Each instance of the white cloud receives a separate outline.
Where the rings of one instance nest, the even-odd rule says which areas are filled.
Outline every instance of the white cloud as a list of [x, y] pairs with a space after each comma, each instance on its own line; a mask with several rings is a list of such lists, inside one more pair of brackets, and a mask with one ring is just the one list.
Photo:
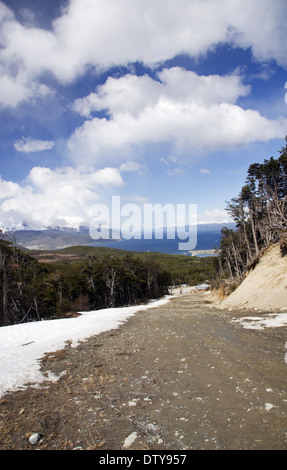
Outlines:
[[16, 107], [21, 101], [25, 101], [31, 96], [32, 92], [25, 83], [21, 83], [21, 80], [10, 76], [4, 72], [0, 77], [0, 103], [5, 106]]
[[3, 105], [13, 105], [34, 94], [31, 84], [35, 86], [45, 72], [52, 73], [57, 80], [63, 84], [70, 83], [86, 72], [87, 68], [94, 67], [100, 70], [116, 65], [127, 64], [137, 61], [153, 65], [182, 53], [197, 57], [205, 53], [217, 44], [227, 42], [236, 47], [251, 48], [255, 58], [264, 62], [274, 58], [281, 66], [287, 67], [287, 5], [285, 0], [251, 0], [242, 5], [242, 0], [221, 0], [217, 3], [212, 0], [156, 0], [108, 0], [72, 0], [54, 22], [50, 31], [31, 26], [31, 22], [20, 24], [10, 10], [0, 1], [0, 62], [6, 81], [6, 89], [17, 88], [17, 98], [10, 91], [9, 98], [4, 94], [0, 95]]
[[4, 199], [13, 197], [18, 195], [21, 190], [21, 187], [16, 183], [8, 181], [3, 180], [0, 175], [0, 200], [4, 200]]
[[242, 0], [220, 0], [220, 5], [212, 0], [171, 0], [167, 2], [163, 0], [108, 0], [72, 0], [62, 16], [55, 21], [53, 33], [58, 47], [53, 64], [60, 79], [67, 79], [59, 62], [66, 54], [65, 68], [70, 77], [80, 72], [78, 66], [92, 65], [108, 67], [112, 64], [127, 63], [139, 60], [151, 64], [170, 58], [182, 52], [195, 56], [203, 54], [216, 43], [227, 41], [243, 47], [252, 47], [254, 55], [263, 60], [274, 58], [283, 64], [287, 65], [285, 40], [286, 34], [286, 0], [251, 0], [242, 8]]
[[120, 165], [120, 166], [119, 170], [122, 172], [134, 172], [139, 174], [140, 175], [144, 174], [147, 170], [147, 167], [144, 165], [137, 162], [132, 161], [128, 161]]
[[32, 137], [22, 137], [22, 138], [14, 143], [14, 146], [17, 151], [27, 153], [40, 151], [51, 150], [54, 146], [55, 145], [53, 141], [36, 140], [31, 138]]
[[[187, 148], [191, 150], [207, 150], [230, 149], [256, 141], [267, 141], [271, 139], [285, 137], [287, 119], [270, 120], [254, 110], [241, 108], [237, 103], [238, 99], [250, 93], [250, 88], [242, 83], [242, 78], [236, 74], [221, 76], [216, 75], [200, 76], [195, 73], [176, 67], [158, 73], [159, 81], [147, 76], [141, 77], [129, 75], [116, 79], [110, 78], [92, 94], [74, 102], [74, 109], [91, 118], [75, 131], [68, 142], [69, 150], [77, 161], [78, 155], [84, 156], [94, 164], [104, 153], [107, 158], [124, 158], [128, 150], [132, 148], [134, 153], [144, 143], [154, 144], [166, 142], [177, 148]], [[104, 109], [109, 117], [105, 118], [91, 117], [92, 113]]]
[[[167, 166], [166, 173], [167, 175], [172, 176], [176, 175], [177, 176], [181, 176], [187, 173], [186, 172], [186, 171], [181, 167], [187, 164], [186, 163], [186, 162], [181, 160], [177, 157], [173, 155], [169, 155], [168, 157], [164, 158], [165, 157], [160, 158], [160, 162], [165, 165], [166, 168]], [[173, 165], [177, 165], [177, 166], [175, 166]], [[180, 166], [178, 166], [178, 165], [182, 165]]]
[[208, 169], [199, 169], [199, 172], [202, 174], [211, 174], [211, 171]]
[[207, 211], [202, 212], [204, 213], [198, 215], [198, 223], [201, 224], [226, 223], [231, 223], [232, 221], [230, 218], [228, 213], [224, 210], [223, 210], [215, 208]]
[[26, 180], [22, 185], [0, 179], [0, 218], [2, 227], [7, 228], [19, 227], [19, 222], [26, 221], [35, 226], [47, 226], [56, 225], [72, 227], [88, 224], [93, 216], [93, 205], [101, 200], [102, 192], [117, 187], [121, 187], [124, 183], [118, 170], [114, 168], [105, 168], [95, 171], [86, 171], [73, 169], [69, 167], [53, 170], [42, 167], [34, 167], [28, 175]]
[[29, 79], [26, 73], [18, 73], [17, 75], [13, 76], [6, 72], [4, 67], [0, 66], [0, 106], [4, 107], [8, 107], [15, 108], [22, 102], [33, 102], [35, 99], [50, 96], [54, 93], [52, 89], [45, 85]]
[[29, 27], [33, 26], [36, 20], [36, 16], [32, 10], [24, 7], [25, 8], [21, 8], [19, 11], [20, 16], [22, 17], [24, 22], [27, 27]]
[[177, 176], [181, 176], [185, 174], [187, 172], [181, 168], [177, 168], [179, 167], [175, 168], [172, 169], [168, 170], [167, 169], [167, 174], [171, 176], [175, 175]]
[[14, 18], [14, 16], [12, 12], [6, 5], [6, 4], [1, 1], [0, 4], [0, 22], [5, 21], [10, 19], [10, 20]]
[[104, 85], [99, 86], [95, 92], [83, 98], [75, 100], [72, 107], [76, 112], [86, 117], [92, 117], [93, 111], [105, 110], [112, 117], [124, 113], [126, 113], [135, 118], [145, 109], [155, 107], [161, 97], [173, 102], [193, 103], [199, 105], [210, 106], [218, 104], [223, 101], [227, 103], [234, 103], [241, 96], [247, 96], [250, 92], [250, 87], [243, 84], [240, 75], [234, 74], [222, 77], [218, 75], [200, 76], [194, 72], [185, 70], [179, 67], [174, 67], [170, 69], [165, 69], [158, 73], [157, 78], [161, 81], [155, 80], [146, 75], [138, 76], [129, 74], [125, 76], [118, 78], [109, 77]]

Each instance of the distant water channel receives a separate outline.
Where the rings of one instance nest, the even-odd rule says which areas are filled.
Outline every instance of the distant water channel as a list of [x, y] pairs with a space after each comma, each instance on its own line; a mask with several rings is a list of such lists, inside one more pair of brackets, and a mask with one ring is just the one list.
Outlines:
[[[174, 240], [164, 239], [159, 240], [153, 239], [149, 240], [143, 239], [119, 240], [110, 240], [95, 242], [95, 246], [105, 246], [105, 247], [121, 249], [129, 251], [146, 252], [158, 252], [172, 254], [191, 255], [190, 251], [183, 251], [178, 249], [179, 242], [184, 241], [177, 238], [173, 239]], [[219, 248], [221, 236], [221, 229], [216, 230], [200, 230], [197, 234], [197, 244], [194, 250], [212, 250], [215, 248]], [[199, 254], [196, 256], [210, 256], [210, 254]]]

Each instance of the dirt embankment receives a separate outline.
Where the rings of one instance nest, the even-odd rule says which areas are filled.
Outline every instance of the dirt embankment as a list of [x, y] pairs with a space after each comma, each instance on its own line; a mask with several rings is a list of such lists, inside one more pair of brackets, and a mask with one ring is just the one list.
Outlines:
[[209, 298], [215, 301], [215, 305], [220, 308], [233, 309], [237, 309], [256, 310], [274, 312], [287, 311], [287, 255], [283, 256], [279, 245], [274, 245], [269, 248], [262, 256], [259, 260], [258, 264], [248, 273], [246, 277], [236, 290], [225, 299], [219, 298], [219, 293], [213, 293]]
[[[49, 370], [62, 377], [56, 382], [43, 384], [37, 388], [30, 386], [25, 390], [5, 395], [0, 402], [0, 450], [18, 449], [59, 450], [81, 449], [86, 450], [129, 450], [258, 449], [287, 449], [287, 365], [285, 361], [286, 327], [254, 330], [243, 328], [239, 320], [243, 313], [223, 311], [209, 307], [204, 294], [187, 294], [173, 299], [164, 306], [139, 312], [119, 328], [93, 337], [74, 348], [69, 347], [57, 353], [48, 354], [42, 364], [43, 371]], [[28, 438], [37, 432], [41, 439], [32, 445]]]

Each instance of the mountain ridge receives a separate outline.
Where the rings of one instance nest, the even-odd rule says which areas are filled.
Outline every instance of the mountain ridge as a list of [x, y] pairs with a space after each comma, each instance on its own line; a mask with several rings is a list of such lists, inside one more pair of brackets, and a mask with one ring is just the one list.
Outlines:
[[[72, 246], [84, 245], [85, 246], [98, 246], [111, 241], [111, 239], [103, 240], [95, 240], [90, 236], [88, 227], [81, 227], [78, 229], [66, 227], [48, 227], [50, 228], [35, 230], [31, 230], [28, 228], [22, 230], [8, 231], [4, 232], [4, 236], [16, 241], [16, 244], [27, 249], [52, 250], [60, 249]], [[207, 231], [212, 231], [212, 230], [220, 232], [222, 227], [234, 225], [235, 224], [198, 224], [197, 229], [198, 232]]]

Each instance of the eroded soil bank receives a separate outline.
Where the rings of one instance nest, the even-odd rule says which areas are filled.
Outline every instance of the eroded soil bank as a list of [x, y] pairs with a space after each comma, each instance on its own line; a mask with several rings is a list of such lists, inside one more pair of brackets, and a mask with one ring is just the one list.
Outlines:
[[[119, 328], [93, 337], [76, 348], [68, 348], [55, 354], [47, 354], [43, 364], [43, 370], [50, 370], [63, 376], [57, 381], [38, 388], [30, 387], [22, 391], [5, 395], [0, 402], [0, 450], [20, 449], [61, 450], [79, 449], [88, 450], [103, 450], [140, 449], [144, 450], [243, 449], [287, 449], [287, 365], [285, 361], [287, 334], [286, 327], [257, 330], [244, 329], [241, 324], [232, 322], [244, 315], [240, 312], [229, 312], [210, 308], [204, 295], [188, 294], [174, 299], [164, 306], [138, 313]], [[41, 440], [32, 446], [29, 442], [30, 434], [40, 433]]]

